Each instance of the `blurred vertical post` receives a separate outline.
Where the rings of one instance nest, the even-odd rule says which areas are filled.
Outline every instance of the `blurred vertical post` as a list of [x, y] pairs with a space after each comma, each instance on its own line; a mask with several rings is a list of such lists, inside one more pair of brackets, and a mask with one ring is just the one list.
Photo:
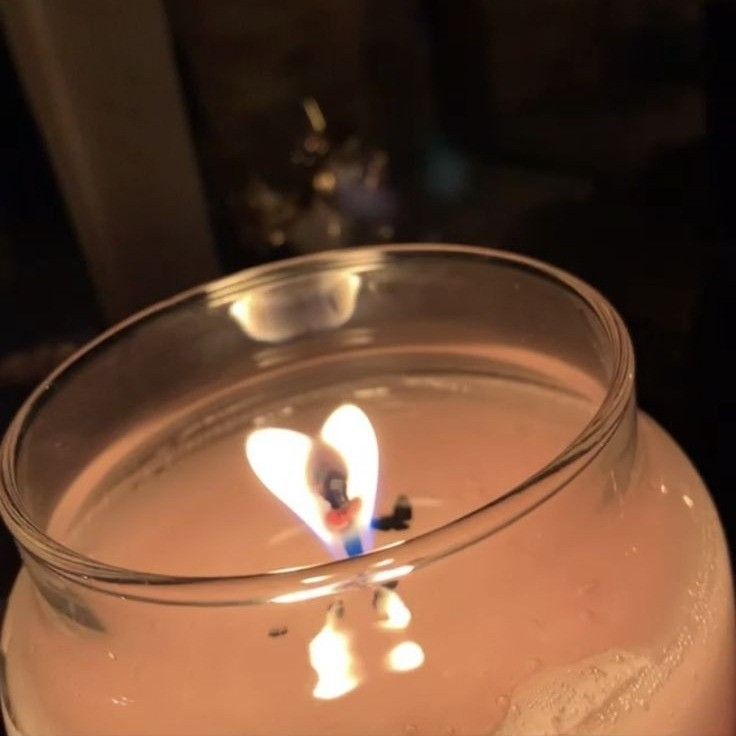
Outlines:
[[44, 137], [101, 304], [109, 320], [118, 319], [158, 299], [214, 276], [218, 270], [202, 187], [183, 104], [166, 15], [160, 1], [132, 2], [125, 0], [15, 0], [2, 4], [5, 28], [20, 77]]

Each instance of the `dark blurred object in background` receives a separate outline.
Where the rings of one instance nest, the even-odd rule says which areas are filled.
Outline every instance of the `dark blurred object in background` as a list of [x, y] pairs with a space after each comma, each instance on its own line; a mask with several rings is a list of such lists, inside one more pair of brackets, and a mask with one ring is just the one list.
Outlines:
[[[734, 10], [729, 3], [682, 0], [554, 0], [525, 4], [514, 0], [406, 0], [284, 0], [278, 4], [253, 0], [169, 0], [161, 4], [170, 36], [162, 56], [172, 51], [216, 243], [214, 257], [228, 271], [294, 254], [367, 242], [426, 240], [483, 244], [517, 250], [569, 269], [597, 287], [619, 308], [632, 332], [637, 351], [640, 404], [675, 435], [706, 478], [733, 540], [733, 472], [725, 446], [734, 415], [732, 334], [725, 309], [733, 291], [734, 209], [729, 198], [735, 171]], [[0, 351], [0, 404], [3, 426], [34, 383], [71, 348], [103, 327], [102, 311], [62, 202], [38, 128], [26, 104], [6, 48], [0, 60], [3, 99], [0, 222], [0, 299], [4, 323]], [[105, 78], [106, 48], [92, 30], [76, 47], [65, 38], [68, 59], [97, 54]], [[105, 101], [78, 97], [103, 120], [122, 92], [113, 84]], [[106, 23], [114, 29], [110, 14], [132, 12], [123, 0], [106, 0]], [[146, 248], [166, 248], [165, 218]], [[84, 0], [56, 0], [75, 9], [84, 23]], [[134, 100], [127, 100], [124, 113], [138, 121]], [[120, 273], [122, 297], [134, 270]], [[144, 295], [139, 278], [132, 306]], [[64, 196], [74, 212], [75, 201], [65, 187]], [[3, 582], [6, 588], [12, 571], [5, 565]]]

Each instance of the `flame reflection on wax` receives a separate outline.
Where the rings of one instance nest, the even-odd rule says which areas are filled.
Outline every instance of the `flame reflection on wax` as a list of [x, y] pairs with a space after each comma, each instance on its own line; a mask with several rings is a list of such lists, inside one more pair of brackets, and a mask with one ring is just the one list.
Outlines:
[[401, 630], [406, 629], [411, 621], [412, 616], [409, 609], [396, 591], [384, 588], [377, 590], [376, 597], [376, 606], [383, 619], [379, 622], [379, 627], [389, 630]]
[[398, 672], [406, 672], [417, 669], [422, 666], [425, 660], [425, 655], [421, 646], [417, 643], [413, 641], [403, 641], [394, 647], [389, 653], [387, 659], [388, 667], [392, 670]]
[[359, 680], [355, 672], [355, 665], [350, 646], [350, 637], [337, 629], [337, 621], [338, 617], [332, 610], [328, 613], [325, 625], [309, 644], [309, 657], [311, 665], [317, 674], [318, 680], [313, 690], [313, 696], [318, 699], [325, 700], [332, 700], [343, 696], [350, 692], [358, 686]]

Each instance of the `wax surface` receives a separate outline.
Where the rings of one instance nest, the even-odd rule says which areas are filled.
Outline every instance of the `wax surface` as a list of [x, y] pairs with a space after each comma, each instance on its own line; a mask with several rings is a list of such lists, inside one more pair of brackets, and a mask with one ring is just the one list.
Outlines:
[[[35, 596], [25, 572], [18, 581], [4, 635], [6, 656], [13, 664], [9, 693], [25, 706], [15, 717], [22, 734], [136, 734], [304, 734], [496, 734], [508, 736], [555, 734], [730, 734], [733, 729], [733, 622], [725, 548], [708, 495], [682, 454], [653, 422], [641, 417], [636, 471], [623, 488], [590, 469], [590, 487], [566, 490], [509, 528], [402, 579], [396, 591], [411, 617], [401, 628], [387, 628], [377, 607], [375, 589], [360, 589], [341, 595], [341, 617], [330, 618], [331, 598], [288, 605], [183, 608], [121, 600], [98, 594], [79, 592], [103, 631], [87, 630], [59, 615]], [[448, 375], [394, 378], [335, 385], [260, 410], [222, 433], [112, 487], [105, 486], [105, 469], [116, 466], [114, 453], [70, 490], [51, 522], [50, 533], [92, 558], [132, 569], [182, 575], [236, 575], [327, 561], [330, 553], [257, 479], [243, 458], [243, 438], [256, 426], [282, 426], [315, 435], [331, 410], [348, 400], [362, 407], [374, 425], [381, 449], [378, 512], [389, 512], [398, 494], [409, 496], [414, 515], [409, 530], [376, 532], [377, 548], [419, 535], [486, 504], [546, 465], [576, 437], [595, 411], [586, 399], [529, 383]], [[328, 623], [339, 634], [342, 647], [322, 674], [311, 659], [332, 645], [331, 633], [313, 642]], [[329, 699], [330, 677], [347, 680], [344, 694]]]
[[405, 493], [416, 511], [409, 531], [376, 532], [376, 547], [424, 533], [475, 509], [508, 490], [548, 463], [570, 443], [589, 419], [593, 411], [584, 400], [542, 388], [500, 380], [417, 376], [325, 391], [320, 391], [262, 412], [230, 433], [183, 456], [150, 477], [112, 489], [90, 507], [74, 495], [58, 509], [50, 527], [53, 535], [95, 559], [136, 570], [185, 575], [227, 575], [262, 572], [296, 565], [313, 564], [330, 560], [328, 552], [294, 514], [264, 488], [246, 461], [243, 445], [248, 432], [263, 426], [287, 427], [315, 437], [331, 410], [348, 400], [362, 408], [373, 423], [380, 447], [380, 476], [376, 515], [390, 513], [398, 496]]

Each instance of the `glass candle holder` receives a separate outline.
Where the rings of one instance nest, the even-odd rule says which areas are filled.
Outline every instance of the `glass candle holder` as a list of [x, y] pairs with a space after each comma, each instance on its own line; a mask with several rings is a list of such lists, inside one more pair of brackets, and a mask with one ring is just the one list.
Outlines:
[[633, 352], [623, 323], [608, 303], [589, 286], [554, 268], [510, 254], [468, 247], [418, 245], [340, 251], [259, 267], [172, 298], [109, 331], [59, 368], [28, 400], [6, 434], [2, 462], [2, 513], [24, 557], [4, 621], [2, 699], [5, 722], [12, 736], [300, 735], [514, 734], [732, 734], [734, 726], [734, 614], [728, 557], [719, 521], [705, 487], [684, 455], [658, 424], [635, 409]]

